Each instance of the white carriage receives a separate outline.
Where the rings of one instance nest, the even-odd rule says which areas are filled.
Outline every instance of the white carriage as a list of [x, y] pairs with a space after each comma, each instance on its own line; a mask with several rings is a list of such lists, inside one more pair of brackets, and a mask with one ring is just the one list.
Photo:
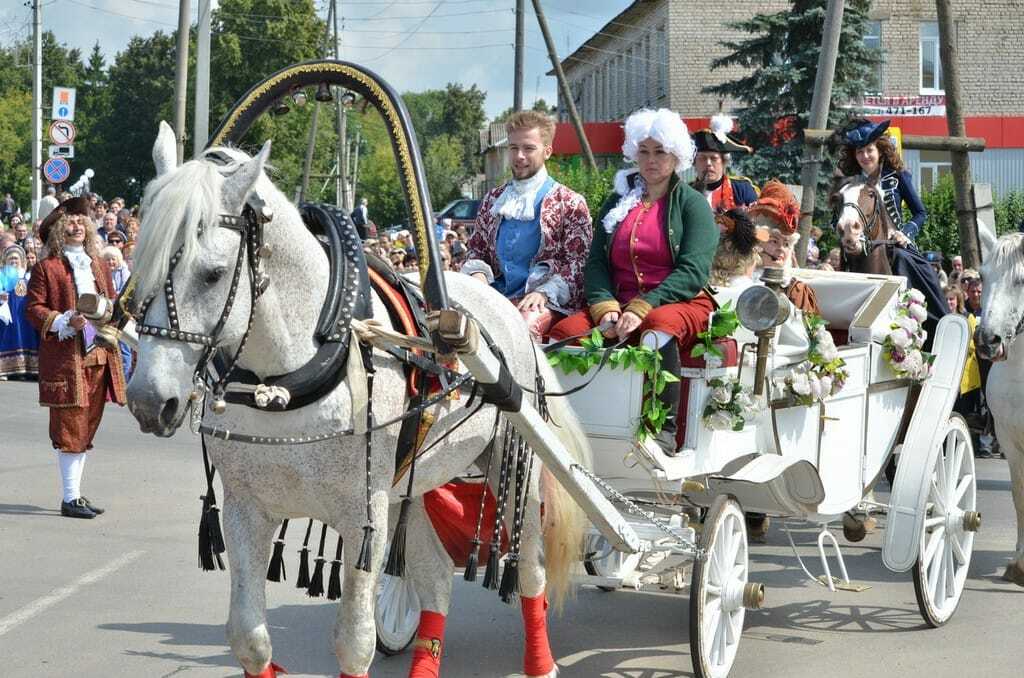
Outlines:
[[[742, 326], [737, 333], [740, 360], [712, 368], [691, 362], [681, 373], [686, 414], [683, 450], [675, 457], [665, 456], [655, 444], [635, 445], [633, 435], [641, 403], [642, 375], [606, 370], [571, 398], [594, 450], [594, 473], [618, 494], [618, 504], [643, 543], [637, 554], [614, 550], [595, 529], [586, 561], [590, 582], [608, 590], [654, 584], [679, 590], [690, 582], [690, 642], [696, 676], [725, 676], [732, 665], [742, 630], [745, 608], [761, 606], [765, 590], [749, 578], [745, 511], [801, 519], [820, 526], [818, 545], [826, 585], [836, 590], [825, 547], [832, 544], [842, 580], [850, 583], [839, 546], [828, 525], [840, 519], [856, 532], [853, 511], [872, 507], [871, 491], [894, 453], [900, 455], [889, 503], [882, 556], [885, 566], [894, 571], [911, 571], [920, 611], [928, 625], [939, 626], [952, 617], [963, 591], [980, 516], [976, 511], [976, 487], [970, 436], [962, 419], [951, 412], [959, 387], [968, 339], [967, 324], [954, 315], [941, 320], [934, 339], [934, 373], [919, 386], [897, 376], [883, 357], [883, 344], [905, 286], [904, 278], [807, 271], [800, 276], [814, 291], [850, 376], [840, 392], [812, 406], [795, 405], [779, 391], [780, 377], [807, 357], [775, 346], [768, 357], [766, 394], [757, 416], [740, 431], [709, 430], [701, 421], [712, 378], [736, 378], [752, 384], [755, 370], [749, 360], [756, 337]], [[706, 509], [702, 527], [690, 527], [687, 506]], [[570, 388], [588, 377], [569, 376], [565, 385]]]

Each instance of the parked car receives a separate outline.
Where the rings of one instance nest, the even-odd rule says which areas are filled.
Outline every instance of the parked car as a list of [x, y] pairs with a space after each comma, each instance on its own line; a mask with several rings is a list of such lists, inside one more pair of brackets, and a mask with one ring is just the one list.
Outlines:
[[453, 230], [460, 226], [464, 226], [471, 231], [479, 210], [480, 200], [464, 199], [453, 200], [441, 210], [435, 213], [435, 224], [440, 224], [444, 229]]

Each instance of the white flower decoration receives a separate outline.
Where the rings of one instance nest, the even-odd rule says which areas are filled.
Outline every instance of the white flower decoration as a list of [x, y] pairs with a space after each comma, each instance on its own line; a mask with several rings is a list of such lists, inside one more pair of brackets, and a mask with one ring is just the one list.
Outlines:
[[911, 304], [907, 310], [908, 314], [914, 319], [919, 322], [924, 322], [927, 318], [927, 312], [924, 306], [917, 304]]
[[728, 384], [714, 388], [712, 391], [711, 396], [714, 401], [722, 405], [727, 405], [732, 399], [732, 388]]
[[893, 329], [889, 334], [888, 337], [894, 346], [900, 349], [905, 349], [909, 347], [913, 341], [911, 336], [908, 332], [901, 328]]

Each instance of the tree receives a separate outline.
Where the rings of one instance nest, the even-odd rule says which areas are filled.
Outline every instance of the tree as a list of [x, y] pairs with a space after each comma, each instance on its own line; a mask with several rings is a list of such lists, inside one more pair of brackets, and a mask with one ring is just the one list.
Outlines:
[[[751, 19], [730, 23], [730, 27], [748, 34], [748, 38], [720, 43], [731, 52], [712, 62], [712, 70], [740, 66], [746, 74], [732, 80], [704, 88], [704, 92], [734, 98], [742, 103], [736, 110], [740, 136], [755, 149], [755, 154], [737, 158], [738, 170], [760, 182], [773, 178], [792, 184], [799, 183], [803, 142], [802, 131], [807, 128], [823, 28], [827, 0], [793, 0], [792, 9], [772, 14], [758, 13]], [[870, 0], [848, 0], [844, 14], [829, 113], [829, 127], [835, 127], [854, 113], [881, 58], [878, 50], [864, 46]], [[826, 190], [830, 172], [823, 172], [819, 180], [819, 191]], [[827, 206], [825, 199], [818, 199], [817, 206]]]
[[[531, 110], [548, 114], [554, 116], [557, 112], [557, 106], [550, 105], [542, 98], [538, 98], [530, 108]], [[514, 107], [508, 107], [497, 116], [496, 116], [492, 122], [496, 123], [503, 122], [514, 112]]]
[[25, 209], [31, 202], [31, 122], [32, 100], [31, 91], [12, 89], [0, 94], [0, 192], [10, 192], [17, 203]]

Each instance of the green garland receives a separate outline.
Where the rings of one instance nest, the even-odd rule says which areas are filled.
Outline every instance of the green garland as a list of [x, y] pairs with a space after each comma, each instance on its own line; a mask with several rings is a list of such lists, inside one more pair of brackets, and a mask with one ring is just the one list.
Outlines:
[[691, 350], [691, 357], [701, 357], [709, 354], [720, 360], [724, 360], [725, 356], [715, 344], [716, 339], [731, 337], [739, 325], [739, 320], [730, 300], [713, 313], [708, 329], [697, 334], [698, 341]]
[[[662, 392], [668, 383], [679, 381], [679, 377], [661, 368], [660, 354], [655, 350], [645, 346], [630, 346], [612, 350], [608, 358], [608, 365], [614, 369], [632, 369], [644, 375], [643, 400], [640, 419], [634, 434], [639, 443], [656, 435], [661, 431], [670, 411], [656, 396]], [[579, 348], [557, 350], [547, 355], [549, 364], [560, 369], [566, 374], [576, 373], [584, 375], [599, 364], [605, 352], [603, 335], [596, 327], [588, 338], [581, 339]]]

